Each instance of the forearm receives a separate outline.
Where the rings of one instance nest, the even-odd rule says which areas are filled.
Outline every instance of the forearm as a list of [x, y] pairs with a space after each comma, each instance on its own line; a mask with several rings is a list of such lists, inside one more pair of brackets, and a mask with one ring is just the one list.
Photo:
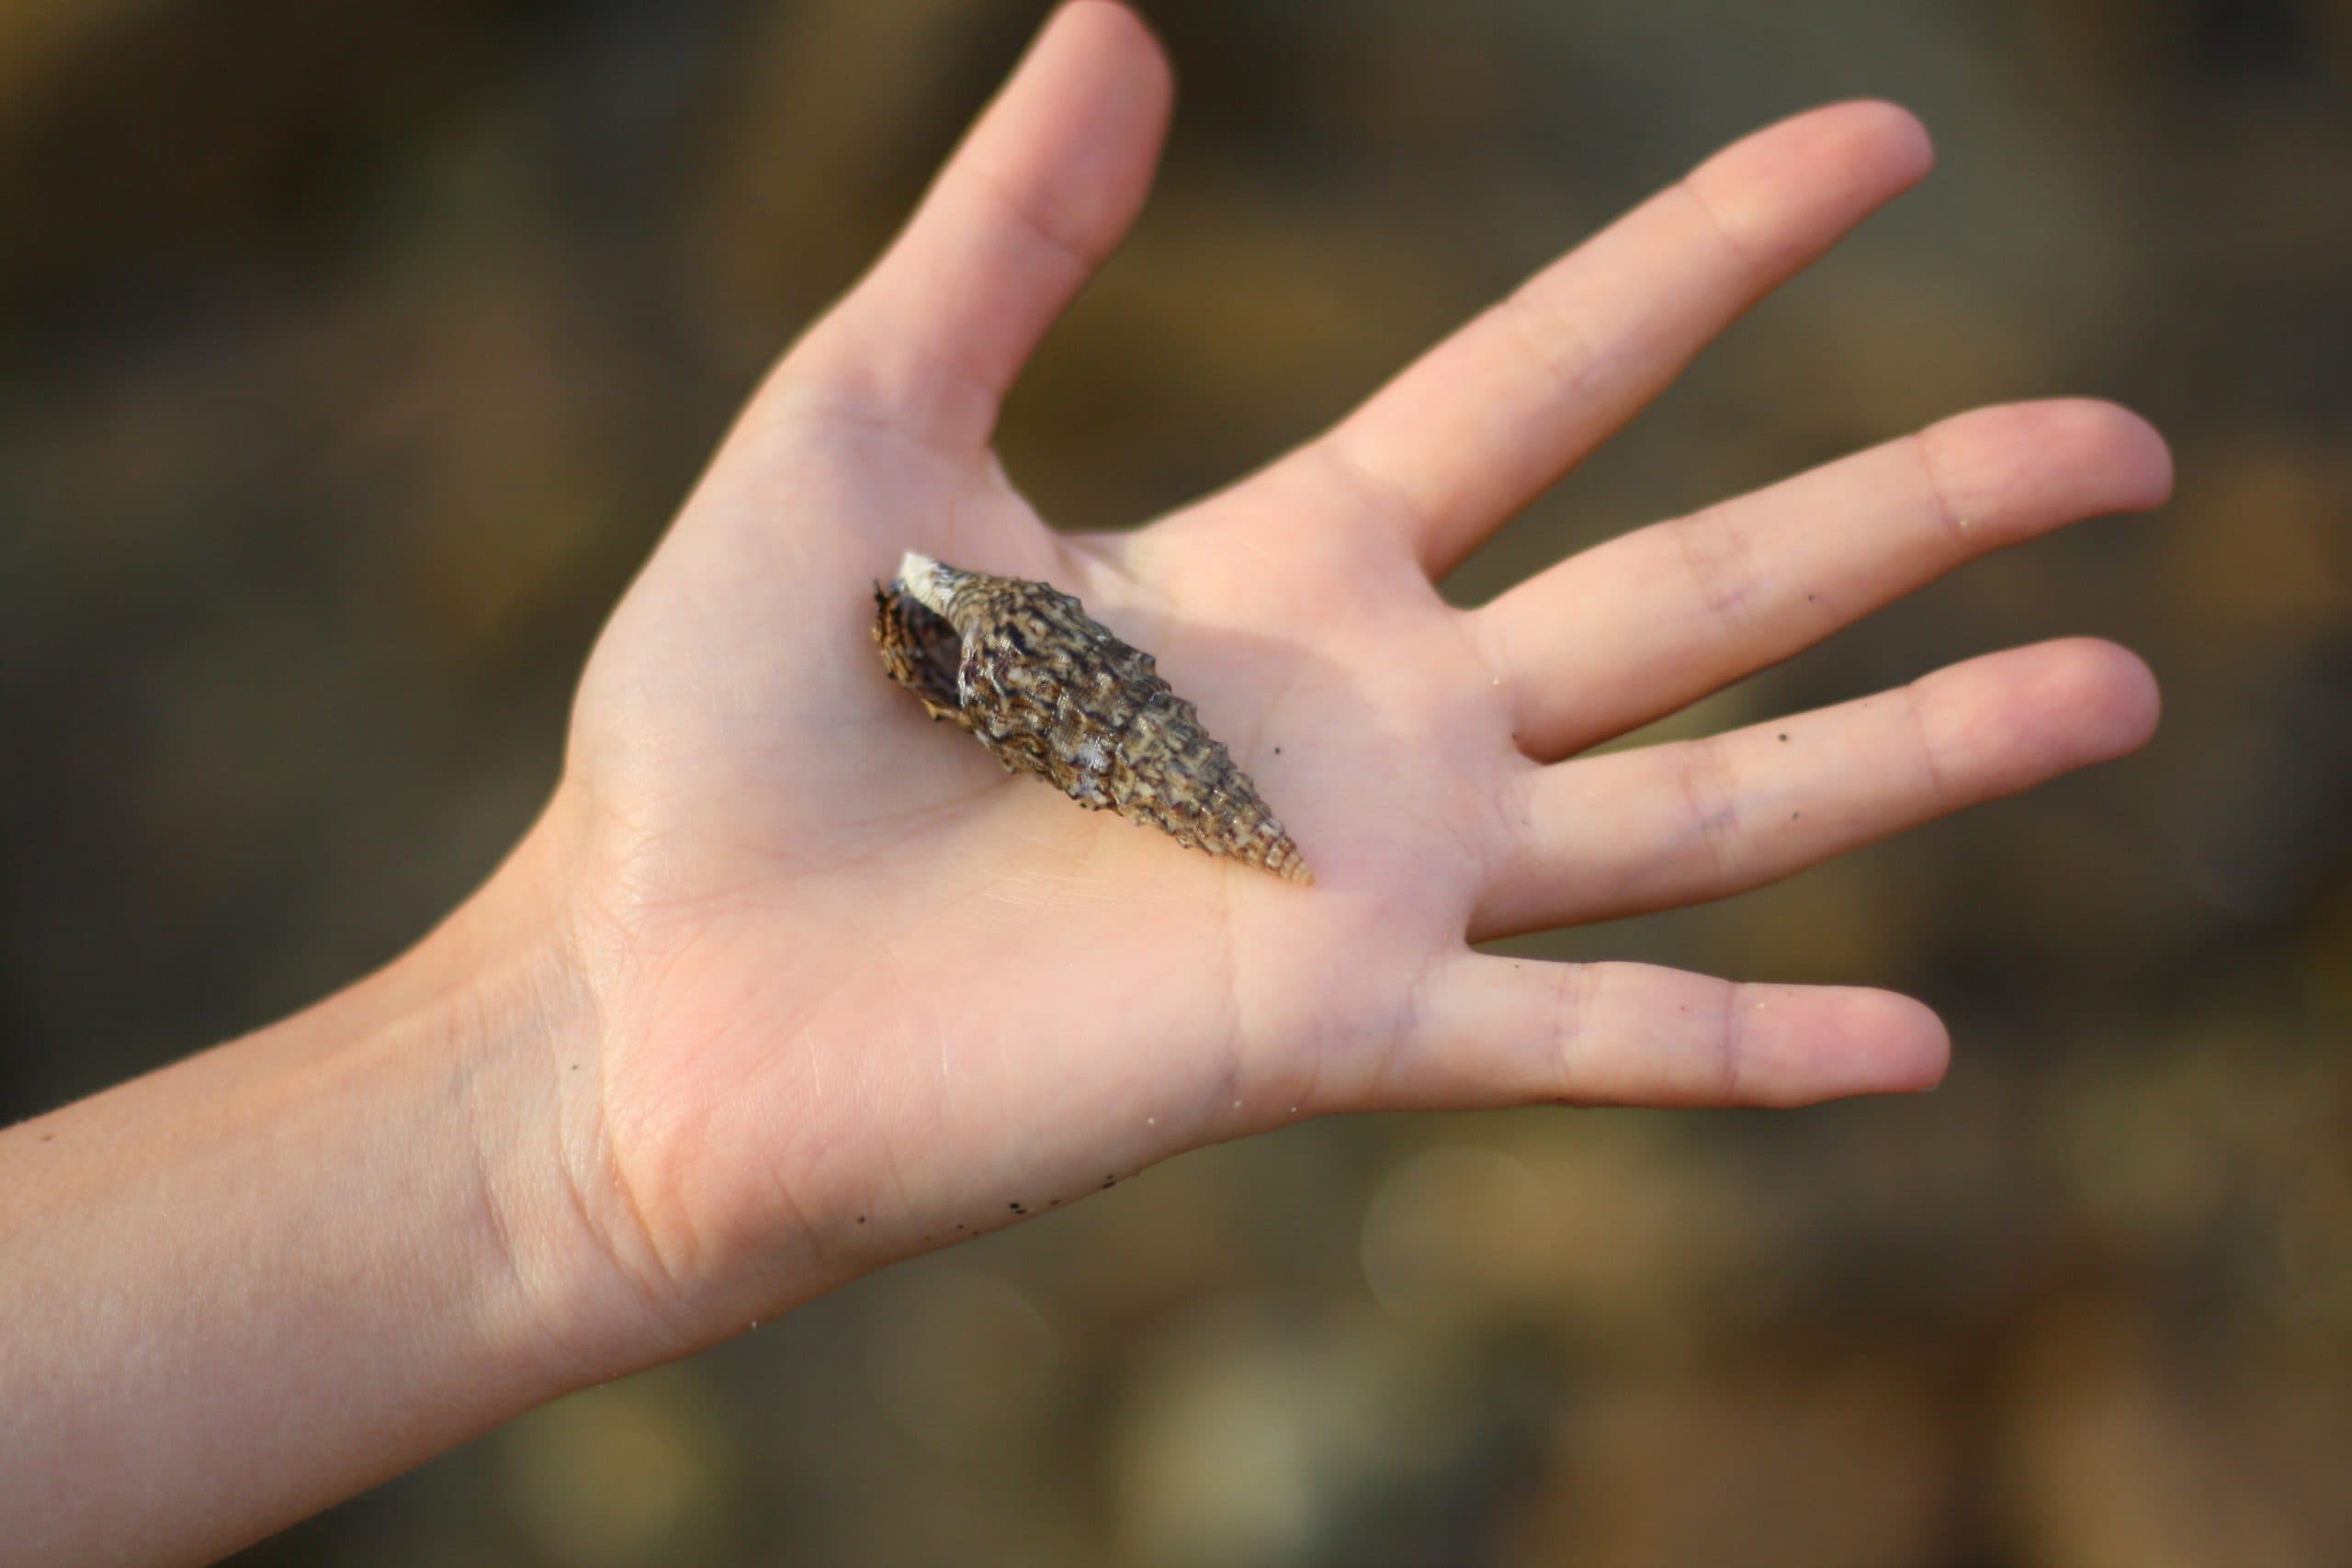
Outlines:
[[594, 1137], [594, 1097], [566, 1086], [572, 1059], [592, 1073], [582, 1008], [543, 923], [521, 916], [532, 895], [509, 884], [386, 971], [286, 1022], [0, 1134], [0, 1562], [160, 1562], [206, 1560], [319, 1509], [631, 1358], [604, 1326], [628, 1321], [620, 1284], [572, 1193], [566, 1129]]

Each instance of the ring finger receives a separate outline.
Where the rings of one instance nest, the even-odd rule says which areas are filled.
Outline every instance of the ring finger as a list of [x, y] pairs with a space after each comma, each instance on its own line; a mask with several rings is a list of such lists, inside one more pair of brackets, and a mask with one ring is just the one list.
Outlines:
[[1509, 840], [1472, 919], [1472, 941], [1696, 903], [1753, 887], [1967, 806], [2018, 793], [2055, 775], [2136, 750], [2153, 731], [2158, 702], [2153, 677], [2130, 651], [2093, 638], [2070, 638], [1990, 655], [1947, 668], [1899, 690], [1699, 740], [1611, 753], [1520, 773], [1502, 818]]

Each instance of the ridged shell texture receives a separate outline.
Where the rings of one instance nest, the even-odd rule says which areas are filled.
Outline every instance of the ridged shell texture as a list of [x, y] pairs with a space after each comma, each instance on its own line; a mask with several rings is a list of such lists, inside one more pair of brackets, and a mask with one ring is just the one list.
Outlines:
[[933, 717], [950, 719], [974, 735], [1009, 770], [1040, 777], [1090, 809], [1109, 809], [1214, 855], [1232, 856], [1302, 885], [1313, 881], [1298, 849], [1227, 750], [1203, 728], [1195, 706], [1174, 694], [1148, 654], [1131, 647], [1085, 614], [1078, 599], [1042, 582], [961, 570], [910, 552], [894, 583], [877, 587], [875, 634], [888, 673], [917, 696]]

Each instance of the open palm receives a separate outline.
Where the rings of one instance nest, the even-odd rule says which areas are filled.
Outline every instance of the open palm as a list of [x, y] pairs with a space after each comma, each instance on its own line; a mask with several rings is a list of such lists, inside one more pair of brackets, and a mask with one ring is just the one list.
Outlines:
[[[1778, 1104], [1934, 1083], [1947, 1043], [1926, 1008], [1882, 991], [1740, 985], [1629, 964], [1547, 964], [1475, 953], [1474, 941], [1723, 897], [1964, 805], [2133, 748], [2154, 722], [2154, 684], [2131, 654], [2095, 641], [2057, 642], [1962, 664], [1895, 693], [1712, 739], [1563, 761], [1781, 658], [1972, 556], [2094, 513], [2155, 503], [2169, 483], [2163, 446], [2141, 422], [2108, 405], [2071, 401], [1983, 412], [1569, 559], [1475, 612], [1445, 606], [1432, 581], [1628, 416], [1737, 312], [1927, 168], [1925, 138], [1901, 111], [1865, 103], [1813, 112], [1739, 143], [1469, 324], [1327, 435], [1247, 480], [1132, 536], [1057, 536], [1007, 485], [987, 446], [998, 402], [1025, 356], [1139, 208], [1168, 106], [1165, 65], [1125, 8], [1090, 0], [1064, 8], [876, 271], [794, 350], [758, 396], [598, 647], [582, 687], [564, 784], [547, 823], [601, 1030], [592, 1122], [573, 1179], [677, 1333], [704, 1339], [892, 1258], [1068, 1201], [1175, 1151], [1333, 1111], [1555, 1100]], [[1204, 855], [1015, 777], [885, 679], [868, 639], [869, 586], [912, 547], [958, 566], [1051, 581], [1159, 661], [1290, 827], [1317, 878], [1307, 888]]]

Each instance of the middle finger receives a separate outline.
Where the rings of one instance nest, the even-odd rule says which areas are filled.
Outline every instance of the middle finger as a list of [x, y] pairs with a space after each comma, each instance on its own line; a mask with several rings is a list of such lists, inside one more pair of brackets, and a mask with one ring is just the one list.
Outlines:
[[2094, 400], [2067, 400], [1980, 410], [1692, 515], [1634, 531], [1563, 561], [1470, 614], [1486, 664], [1505, 685], [1519, 747], [1537, 761], [1551, 761], [1662, 716], [1797, 651], [1973, 558], [2095, 514], [2159, 505], [2171, 488], [2170, 460], [2160, 436], [2134, 413]]

